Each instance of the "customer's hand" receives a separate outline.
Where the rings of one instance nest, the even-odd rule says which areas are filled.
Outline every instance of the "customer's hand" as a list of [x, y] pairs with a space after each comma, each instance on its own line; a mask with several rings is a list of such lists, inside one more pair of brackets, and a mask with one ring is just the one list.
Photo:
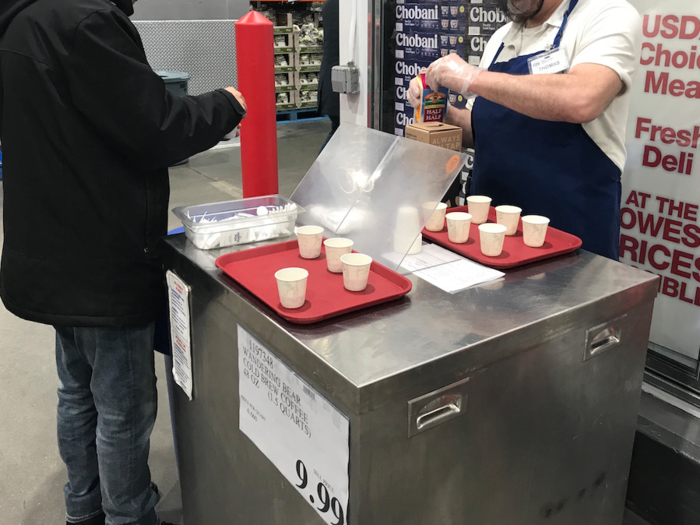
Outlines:
[[407, 99], [411, 106], [415, 109], [419, 109], [423, 88], [419, 79], [417, 78], [413, 78], [410, 83], [409, 88], [407, 94]]
[[469, 64], [456, 54], [452, 53], [432, 63], [429, 67], [426, 74], [426, 80], [431, 89], [435, 91], [441, 87], [446, 87], [466, 97], [471, 96], [470, 87], [482, 70]]
[[246, 112], [247, 110], [247, 105], [243, 96], [238, 90], [233, 87], [227, 87], [226, 90], [227, 91], [233, 95], [238, 101], [241, 105]]

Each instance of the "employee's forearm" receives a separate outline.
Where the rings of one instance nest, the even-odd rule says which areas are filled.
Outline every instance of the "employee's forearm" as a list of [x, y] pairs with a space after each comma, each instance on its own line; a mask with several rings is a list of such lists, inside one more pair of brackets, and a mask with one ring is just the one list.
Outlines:
[[472, 92], [491, 101], [533, 118], [542, 120], [578, 123], [588, 122], [595, 119], [605, 108], [609, 102], [606, 98], [607, 93], [600, 93], [612, 89], [613, 98], [622, 87], [605, 89], [588, 77], [572, 73], [543, 75], [513, 75], [483, 71], [470, 86]]
[[445, 122], [462, 128], [463, 132], [462, 138], [463, 146], [468, 148], [472, 148], [474, 144], [471, 122], [471, 111], [467, 109], [458, 109], [448, 104], [448, 108], [445, 120]]

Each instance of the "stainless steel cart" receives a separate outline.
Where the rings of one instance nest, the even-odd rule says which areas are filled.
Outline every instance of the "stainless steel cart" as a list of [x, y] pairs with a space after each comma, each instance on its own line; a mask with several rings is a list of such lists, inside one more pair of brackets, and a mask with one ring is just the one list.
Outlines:
[[213, 264], [218, 252], [202, 252], [181, 236], [167, 240], [166, 265], [192, 287], [194, 400], [176, 388], [175, 412], [185, 525], [323, 525], [322, 518], [239, 429], [237, 325], [243, 326], [350, 419], [350, 484], [349, 523], [356, 525], [621, 525], [653, 302], [658, 284], [654, 276], [585, 252], [507, 272], [505, 280], [451, 295], [413, 276], [414, 290], [403, 300], [312, 326], [290, 325], [218, 271]]

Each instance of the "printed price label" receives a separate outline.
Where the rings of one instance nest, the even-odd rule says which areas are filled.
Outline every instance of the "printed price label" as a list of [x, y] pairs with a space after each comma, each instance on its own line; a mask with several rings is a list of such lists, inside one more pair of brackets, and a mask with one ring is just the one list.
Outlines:
[[192, 375], [191, 334], [190, 295], [190, 287], [183, 282], [174, 272], [168, 271], [166, 275], [169, 294], [170, 319], [173, 365], [173, 376], [175, 381], [183, 390], [191, 401], [192, 399], [193, 384]]
[[345, 525], [347, 521], [347, 508], [349, 496], [349, 420], [243, 328], [238, 326], [240, 415], [240, 428], [278, 469], [297, 489], [304, 498], [318, 513], [328, 525]]

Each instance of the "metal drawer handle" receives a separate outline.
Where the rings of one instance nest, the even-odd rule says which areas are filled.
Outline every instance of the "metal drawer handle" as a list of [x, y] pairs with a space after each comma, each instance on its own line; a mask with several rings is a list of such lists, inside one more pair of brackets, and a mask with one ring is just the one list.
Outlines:
[[595, 355], [606, 350], [611, 346], [616, 345], [620, 343], [620, 338], [614, 334], [614, 329], [607, 329], [602, 333], [592, 342], [591, 347], [591, 354]]
[[621, 344], [623, 331], [622, 326], [627, 314], [612, 321], [588, 330], [586, 334], [586, 347], [584, 357], [584, 361], [597, 356]]
[[[417, 430], [422, 430], [427, 427], [438, 425], [442, 420], [447, 419], [458, 414], [461, 410], [462, 400], [461, 396], [458, 396], [455, 400], [445, 405], [439, 406], [438, 407], [421, 414], [417, 417], [416, 424]], [[427, 410], [433, 406], [435, 402], [422, 410]], [[443, 403], [445, 399], [441, 398], [439, 402]], [[447, 397], [456, 397], [456, 396], [444, 396]]]
[[431, 429], [456, 417], [466, 413], [467, 401], [468, 378], [441, 389], [412, 400], [408, 404], [408, 438], [420, 433]]

